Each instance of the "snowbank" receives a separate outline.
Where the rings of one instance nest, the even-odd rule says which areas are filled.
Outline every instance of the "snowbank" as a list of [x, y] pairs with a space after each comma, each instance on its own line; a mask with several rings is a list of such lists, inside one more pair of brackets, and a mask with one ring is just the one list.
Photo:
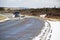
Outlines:
[[52, 33], [51, 40], [60, 40], [60, 35], [59, 37], [60, 33], [60, 21], [49, 21], [49, 22], [51, 25]]

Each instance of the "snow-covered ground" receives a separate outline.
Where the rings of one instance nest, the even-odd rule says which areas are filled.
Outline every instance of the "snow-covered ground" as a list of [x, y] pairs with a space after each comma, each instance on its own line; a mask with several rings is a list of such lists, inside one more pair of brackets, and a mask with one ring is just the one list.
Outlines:
[[52, 34], [50, 35], [52, 35], [50, 40], [60, 40], [60, 21], [49, 21], [50, 25], [51, 23]]

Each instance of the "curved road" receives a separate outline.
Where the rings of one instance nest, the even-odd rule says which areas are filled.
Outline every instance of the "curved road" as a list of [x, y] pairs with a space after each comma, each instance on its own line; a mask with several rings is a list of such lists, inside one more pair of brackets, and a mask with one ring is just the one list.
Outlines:
[[40, 35], [41, 29], [42, 29], [44, 25], [44, 21], [41, 20], [36, 18], [25, 18], [24, 21], [16, 20], [11, 20], [1, 23], [0, 24], [0, 40], [32, 40], [32, 38], [36, 37], [39, 33]]

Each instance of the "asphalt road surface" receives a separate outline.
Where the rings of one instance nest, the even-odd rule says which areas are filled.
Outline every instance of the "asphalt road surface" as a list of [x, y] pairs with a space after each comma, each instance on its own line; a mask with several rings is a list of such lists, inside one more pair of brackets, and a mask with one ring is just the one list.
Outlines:
[[24, 21], [21, 21], [17, 19], [18, 20], [12, 20], [6, 21], [2, 23], [0, 23], [0, 40], [31, 40], [39, 34], [40, 34], [41, 30], [42, 29], [44, 25], [44, 21], [41, 20], [36, 18], [25, 18]]

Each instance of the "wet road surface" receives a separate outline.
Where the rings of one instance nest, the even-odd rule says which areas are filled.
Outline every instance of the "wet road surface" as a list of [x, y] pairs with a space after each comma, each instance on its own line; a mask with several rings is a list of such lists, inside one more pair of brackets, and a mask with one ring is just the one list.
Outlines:
[[43, 28], [44, 23], [45, 22], [36, 18], [25, 18], [27, 19], [23, 19], [25, 20], [20, 22], [20, 20], [12, 20], [1, 23], [0, 24], [0, 40], [31, 40], [39, 34], [40, 34], [41, 29]]

